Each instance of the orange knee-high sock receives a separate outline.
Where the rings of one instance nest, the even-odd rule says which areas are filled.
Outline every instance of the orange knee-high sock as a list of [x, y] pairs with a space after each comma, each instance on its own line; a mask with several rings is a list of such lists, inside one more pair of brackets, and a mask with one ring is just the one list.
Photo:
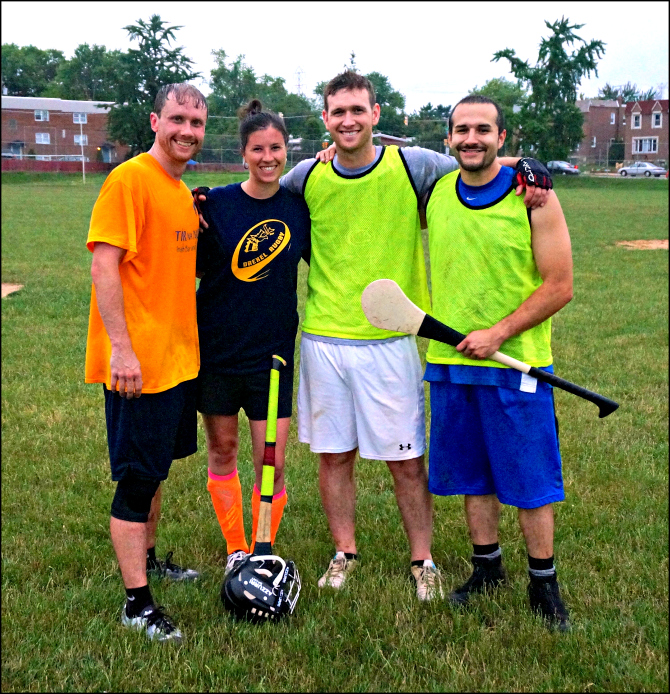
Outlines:
[[[287, 497], [286, 486], [281, 491], [273, 496], [271, 520], [271, 541], [273, 545], [287, 501]], [[255, 543], [260, 507], [261, 496], [260, 491], [256, 485], [254, 485], [252, 496], [252, 531], [251, 552], [253, 550]]]
[[224, 537], [227, 543], [227, 553], [229, 554], [238, 550], [250, 551], [246, 541], [243, 519], [243, 507], [241, 486], [238, 475], [237, 469], [232, 473], [225, 475], [217, 475], [208, 470], [208, 479], [207, 488], [210, 493], [213, 505]]

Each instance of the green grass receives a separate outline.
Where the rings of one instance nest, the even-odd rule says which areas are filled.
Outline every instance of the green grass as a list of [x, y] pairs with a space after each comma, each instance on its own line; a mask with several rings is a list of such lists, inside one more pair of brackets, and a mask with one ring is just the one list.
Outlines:
[[[332, 545], [318, 495], [317, 461], [292, 430], [287, 455], [288, 503], [276, 550], [295, 559], [304, 581], [298, 610], [289, 623], [259, 628], [231, 621], [218, 598], [225, 550], [206, 489], [206, 456], [202, 429], [198, 454], [174, 464], [166, 485], [158, 551], [176, 550], [175, 559], [204, 570], [204, 580], [193, 586], [151, 583], [155, 595], [177, 619], [187, 638], [180, 648], [156, 646], [119, 626], [122, 586], [108, 534], [109, 507], [114, 487], [109, 477], [101, 387], [82, 383], [90, 293], [90, 255], [84, 247], [91, 210], [104, 176], [67, 176], [2, 174], [2, 281], [25, 284], [24, 289], [2, 301], [2, 690], [11, 691], [668, 691], [668, 514], [667, 251], [629, 251], [614, 245], [618, 240], [667, 238], [668, 183], [656, 180], [558, 179], [556, 186], [571, 231], [575, 264], [575, 299], [554, 318], [553, 342], [557, 374], [620, 401], [620, 410], [601, 421], [594, 405], [556, 390], [567, 501], [556, 505], [556, 553], [560, 579], [574, 620], [571, 635], [550, 634], [526, 609], [525, 548], [512, 509], [503, 511], [501, 541], [512, 582], [493, 599], [479, 600], [471, 611], [459, 614], [444, 604], [417, 605], [408, 576], [409, 555], [385, 464], [367, 460], [358, 463], [357, 539], [362, 560], [349, 587], [340, 594], [320, 593], [314, 585], [330, 559]], [[434, 556], [451, 588], [467, 577], [470, 548], [459, 498], [435, 498]], [[249, 437], [243, 426], [239, 469], [247, 503], [252, 483]], [[189, 173], [187, 185], [221, 185], [244, 176]], [[302, 311], [305, 287], [303, 266], [300, 283]]]

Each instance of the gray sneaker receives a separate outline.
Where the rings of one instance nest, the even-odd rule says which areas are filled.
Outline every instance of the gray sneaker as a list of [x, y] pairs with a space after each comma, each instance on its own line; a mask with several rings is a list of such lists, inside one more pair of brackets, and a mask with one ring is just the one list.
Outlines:
[[357, 563], [357, 558], [347, 559], [344, 552], [337, 552], [333, 559], [331, 560], [328, 568], [324, 575], [318, 580], [318, 587], [322, 587], [327, 586], [336, 589], [340, 589], [348, 576], [353, 570]]
[[171, 559], [173, 555], [172, 551], [168, 552], [164, 561], [157, 559], [154, 563], [147, 559], [147, 575], [159, 578], [167, 578], [174, 581], [181, 581], [185, 580], [189, 581], [196, 580], [201, 574], [197, 571], [180, 566], [176, 564], [172, 563]]
[[139, 616], [133, 617], [128, 617], [126, 611], [126, 607], [124, 604], [121, 620], [123, 625], [139, 631], [146, 630], [147, 637], [151, 640], [155, 640], [160, 642], [171, 641], [178, 643], [182, 641], [182, 634], [178, 628], [172, 623], [170, 619], [163, 611], [162, 606], [150, 605], [143, 609]]
[[439, 571], [431, 559], [425, 559], [423, 566], [411, 566], [411, 572], [416, 583], [416, 588], [417, 598], [421, 601], [430, 601], [436, 598], [444, 599], [441, 575]]
[[232, 570], [237, 563], [244, 560], [248, 555], [247, 553], [242, 550], [239, 550], [228, 555], [227, 560], [224, 576], [227, 576]]

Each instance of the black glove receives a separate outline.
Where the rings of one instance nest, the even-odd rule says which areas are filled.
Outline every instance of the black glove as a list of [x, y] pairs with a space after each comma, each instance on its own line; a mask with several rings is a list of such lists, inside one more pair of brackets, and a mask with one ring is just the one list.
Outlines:
[[515, 177], [517, 185], [534, 186], [544, 189], [549, 190], [553, 188], [553, 183], [550, 173], [540, 161], [532, 158], [521, 158], [517, 164]]
[[194, 204], [199, 215], [203, 213], [201, 207], [202, 201], [199, 200], [199, 195], [207, 195], [211, 188], [205, 186], [201, 186], [193, 189], [191, 191], [193, 198]]

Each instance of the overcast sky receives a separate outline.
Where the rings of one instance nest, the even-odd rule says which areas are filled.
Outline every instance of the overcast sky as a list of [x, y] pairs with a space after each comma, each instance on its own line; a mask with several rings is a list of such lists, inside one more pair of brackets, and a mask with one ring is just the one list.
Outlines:
[[381, 71], [406, 98], [406, 111], [412, 113], [426, 103], [452, 105], [472, 89], [497, 76], [512, 79], [507, 60], [491, 63], [493, 52], [509, 47], [521, 58], [535, 64], [540, 39], [550, 34], [543, 20], [554, 21], [565, 15], [573, 22], [586, 25], [577, 34], [587, 41], [598, 38], [606, 43], [605, 53], [598, 65], [598, 76], [583, 81], [579, 91], [592, 98], [607, 81], [615, 86], [630, 81], [642, 89], [663, 85], [663, 98], [668, 98], [668, 2], [605, 3], [601, 2], [384, 2], [7, 2], [2, 2], [2, 42], [62, 50], [68, 59], [80, 43], [104, 45], [109, 49], [127, 50], [131, 45], [122, 27], [157, 13], [171, 25], [182, 25], [175, 37], [204, 79], [199, 86], [208, 94], [207, 80], [214, 63], [210, 51], [223, 48], [229, 56], [245, 55], [245, 61], [259, 76], [265, 73], [285, 78], [288, 91], [300, 90], [310, 98], [317, 82], [329, 79], [343, 69], [353, 49], [359, 72]]

